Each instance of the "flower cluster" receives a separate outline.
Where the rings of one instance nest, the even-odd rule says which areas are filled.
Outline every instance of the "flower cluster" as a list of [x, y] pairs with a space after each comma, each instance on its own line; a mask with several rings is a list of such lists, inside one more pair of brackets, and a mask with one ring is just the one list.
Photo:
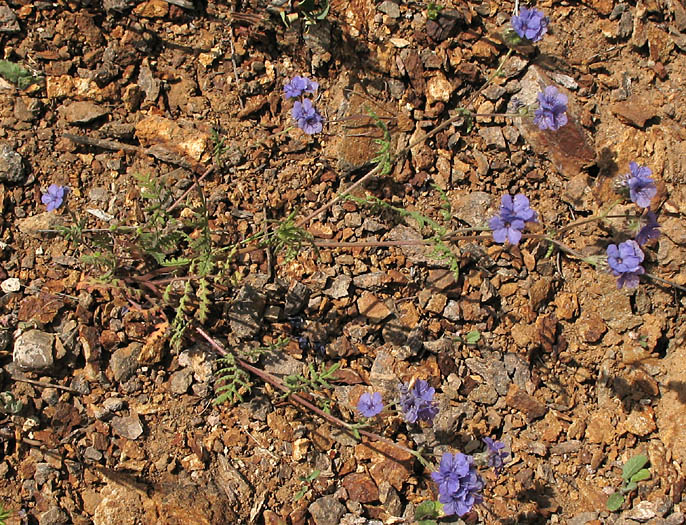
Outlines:
[[435, 389], [429, 386], [427, 381], [419, 379], [415, 382], [413, 386], [403, 384], [399, 385], [400, 393], [399, 405], [404, 414], [405, 420], [410, 423], [414, 423], [418, 420], [432, 422], [434, 417], [438, 412], [438, 408], [433, 400]]
[[606, 251], [608, 259], [608, 264], [614, 276], [618, 278], [617, 287], [621, 289], [624, 285], [628, 288], [634, 288], [638, 286], [639, 280], [639, 275], [644, 274], [645, 271], [641, 264], [644, 259], [644, 254], [637, 242], [633, 240], [628, 240], [618, 245], [612, 244], [608, 246]]
[[284, 94], [287, 99], [298, 98], [306, 94], [314, 94], [318, 89], [319, 85], [317, 82], [301, 76], [295, 76], [289, 83], [284, 86]]
[[559, 92], [557, 88], [551, 85], [546, 87], [543, 91], [538, 94], [539, 108], [534, 111], [534, 123], [538, 126], [540, 130], [548, 130], [555, 131], [567, 124], [568, 118], [566, 114], [568, 99], [566, 95]]
[[443, 453], [438, 471], [430, 475], [439, 488], [439, 500], [443, 505], [443, 510], [446, 515], [454, 515], [463, 516], [471, 510], [474, 504], [482, 501], [481, 491], [484, 485], [482, 480], [476, 470], [472, 457], [461, 453], [454, 454]]
[[323, 128], [323, 118], [314, 106], [311, 99], [303, 97], [307, 94], [315, 94], [319, 86], [317, 82], [301, 76], [295, 76], [284, 88], [284, 94], [287, 99], [296, 98], [302, 98], [295, 102], [292, 111], [292, 116], [296, 120], [298, 127], [308, 134], [313, 134], [321, 132]]
[[547, 32], [548, 23], [549, 21], [540, 10], [522, 7], [519, 11], [519, 15], [514, 15], [511, 19], [511, 23], [512, 27], [520, 38], [525, 39], [531, 42], [536, 42], [542, 39], [543, 35]]
[[487, 446], [488, 460], [488, 465], [494, 468], [496, 475], [498, 475], [503, 471], [505, 462], [509, 457], [509, 453], [504, 450], [506, 444], [496, 441], [488, 437], [482, 439]]
[[48, 188], [47, 192], [41, 196], [41, 202], [47, 206], [47, 211], [52, 211], [60, 207], [63, 203], [64, 198], [68, 189], [67, 187], [54, 184], [51, 184]]
[[625, 195], [640, 208], [645, 208], [644, 212], [637, 223], [637, 232], [634, 240], [628, 240], [617, 245], [612, 244], [607, 247], [607, 260], [610, 270], [617, 279], [617, 287], [636, 288], [639, 283], [639, 276], [645, 273], [642, 263], [645, 256], [641, 247], [651, 240], [660, 237], [660, 232], [656, 214], [649, 209], [652, 200], [657, 194], [657, 188], [653, 179], [651, 169], [633, 161], [629, 163], [630, 172], [622, 175], [617, 179], [618, 190]]
[[638, 245], [642, 246], [648, 242], [649, 240], [658, 238], [660, 234], [659, 225], [655, 213], [649, 210], [642, 218], [643, 226], [639, 229], [635, 239]]
[[373, 393], [365, 393], [361, 395], [358, 401], [357, 406], [358, 411], [365, 417], [373, 417], [379, 414], [383, 409], [382, 395], [378, 391]]
[[621, 176], [619, 180], [619, 187], [629, 192], [630, 200], [642, 208], [649, 208], [651, 200], [657, 195], [657, 189], [652, 177], [652, 171], [647, 167], [638, 165], [636, 162], [629, 162], [630, 173]]
[[502, 244], [507, 240], [510, 244], [514, 245], [518, 244], [522, 236], [521, 230], [523, 230], [526, 222], [536, 222], [537, 213], [529, 207], [529, 200], [525, 195], [521, 194], [515, 195], [514, 199], [508, 194], [504, 194], [501, 199], [501, 205], [499, 215], [492, 218], [489, 222], [489, 226], [493, 232], [493, 237], [496, 242]]

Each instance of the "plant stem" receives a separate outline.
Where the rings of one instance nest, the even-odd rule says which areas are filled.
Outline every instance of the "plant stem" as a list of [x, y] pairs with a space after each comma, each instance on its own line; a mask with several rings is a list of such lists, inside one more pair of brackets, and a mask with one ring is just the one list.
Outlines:
[[[332, 415], [325, 412], [302, 397], [296, 394], [291, 393], [288, 398], [292, 402], [301, 406], [316, 414], [327, 421], [340, 428], [351, 436], [355, 437], [350, 424]], [[284, 392], [290, 393], [290, 391], [278, 378], [267, 372], [251, 365], [238, 357], [234, 356], [237, 364], [242, 368], [278, 389]], [[419, 459], [418, 452], [395, 442], [378, 434], [357, 428], [358, 433], [375, 441], [380, 441], [393, 446]], [[201, 327], [195, 327], [196, 332], [206, 340], [220, 355], [224, 356], [229, 353], [224, 347], [209, 335]], [[420, 460], [424, 465], [426, 461]]]

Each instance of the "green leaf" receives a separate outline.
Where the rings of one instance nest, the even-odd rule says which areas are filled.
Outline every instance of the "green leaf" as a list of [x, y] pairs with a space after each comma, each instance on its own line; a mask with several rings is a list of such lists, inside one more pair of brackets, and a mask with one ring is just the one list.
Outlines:
[[419, 520], [427, 518], [431, 519], [438, 518], [442, 507], [442, 506], [439, 502], [428, 500], [421, 503], [415, 510], [415, 519]]
[[629, 459], [625, 464], [623, 468], [622, 478], [626, 481], [625, 482], [629, 480], [637, 473], [647, 464], [649, 460], [647, 456], [643, 454], [639, 454]]
[[607, 505], [607, 509], [612, 512], [616, 511], [623, 505], [625, 497], [620, 493], [618, 492], [613, 494], [608, 498]]
[[650, 478], [651, 474], [649, 470], [647, 469], [642, 469], [635, 474], [631, 477], [630, 482], [636, 482], [646, 480]]
[[625, 494], [630, 492], [637, 488], [637, 483], [632, 481], [631, 481], [621, 489], [622, 493]]
[[480, 340], [481, 336], [480, 332], [476, 330], [467, 333], [464, 338], [465, 343], [470, 344], [475, 344]]
[[32, 84], [38, 81], [31, 73], [31, 72], [19, 65], [5, 60], [0, 60], [0, 76], [1, 76], [8, 81], [14, 84], [20, 89], [26, 89]]
[[437, 525], [437, 521], [432, 519], [427, 519], [429, 520], [421, 520], [417, 521], [417, 524], [420, 525]]

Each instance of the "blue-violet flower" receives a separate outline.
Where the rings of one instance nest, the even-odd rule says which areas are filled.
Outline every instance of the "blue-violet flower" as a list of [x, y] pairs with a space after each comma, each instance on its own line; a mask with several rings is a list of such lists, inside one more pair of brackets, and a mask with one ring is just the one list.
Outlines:
[[287, 99], [300, 97], [302, 95], [306, 93], [314, 94], [317, 90], [319, 86], [317, 82], [301, 76], [295, 76], [289, 83], [284, 86], [284, 94]]
[[512, 15], [511, 24], [516, 33], [523, 39], [526, 39], [532, 42], [536, 42], [542, 39], [543, 35], [547, 32], [547, 28], [549, 20], [542, 11], [535, 9], [530, 9], [523, 7], [519, 10], [519, 15]]
[[639, 280], [639, 275], [644, 274], [645, 271], [641, 264], [644, 259], [644, 255], [638, 243], [633, 240], [628, 240], [618, 245], [610, 244], [606, 251], [608, 259], [608, 264], [614, 276], [618, 277], [617, 286], [620, 290], [624, 285], [628, 288], [634, 288], [638, 286]]
[[503, 471], [505, 462], [509, 456], [509, 453], [504, 450], [505, 446], [504, 442], [495, 441], [488, 437], [482, 439], [487, 446], [488, 458], [488, 465], [494, 468], [496, 474], [498, 475]]
[[321, 132], [323, 128], [323, 119], [321, 116], [313, 106], [311, 99], [306, 99], [302, 101], [296, 101], [292, 110], [292, 116], [297, 121], [298, 127], [308, 134], [313, 134]]
[[525, 226], [525, 222], [536, 222], [536, 212], [529, 207], [529, 200], [525, 195], [521, 194], [515, 195], [514, 199], [508, 194], [504, 194], [501, 199], [501, 205], [499, 215], [492, 218], [489, 222], [489, 226], [493, 232], [494, 242], [502, 244], [507, 240], [514, 245], [518, 244], [522, 236], [521, 231]]
[[540, 130], [550, 130], [554, 131], [567, 124], [568, 118], [566, 114], [568, 99], [566, 95], [559, 92], [557, 88], [551, 85], [546, 87], [543, 91], [538, 94], [539, 108], [534, 111], [534, 118], [533, 122], [538, 126]]
[[54, 184], [51, 184], [48, 188], [47, 192], [41, 196], [41, 202], [47, 206], [47, 211], [52, 211], [60, 207], [63, 203], [64, 198], [67, 191], [67, 187]]
[[383, 409], [382, 395], [378, 392], [374, 392], [373, 394], [367, 393], [362, 394], [359, 399], [357, 405], [358, 410], [364, 417], [373, 417], [379, 414]]
[[636, 236], [635, 241], [641, 246], [647, 243], [649, 240], [658, 238], [660, 235], [659, 225], [657, 221], [655, 213], [650, 211], [641, 219], [645, 224], [641, 227]]
[[438, 470], [430, 475], [439, 488], [439, 501], [444, 505], [443, 510], [446, 515], [454, 515], [463, 516], [471, 510], [474, 504], [482, 501], [481, 491], [483, 487], [483, 482], [476, 470], [472, 457], [461, 453], [453, 454], [444, 452]]
[[629, 165], [630, 169], [630, 173], [623, 175], [620, 179], [620, 184], [629, 190], [629, 195], [632, 202], [636, 203], [639, 207], [646, 208], [650, 207], [650, 202], [657, 193], [657, 189], [651, 176], [653, 172], [647, 167], [638, 165], [637, 163], [632, 161]]
[[415, 383], [411, 388], [407, 385], [401, 384], [399, 388], [400, 392], [399, 404], [404, 414], [405, 420], [410, 423], [415, 423], [418, 419], [431, 422], [439, 410], [433, 401], [433, 397], [435, 393], [435, 389], [429, 386], [427, 381], [419, 379]]

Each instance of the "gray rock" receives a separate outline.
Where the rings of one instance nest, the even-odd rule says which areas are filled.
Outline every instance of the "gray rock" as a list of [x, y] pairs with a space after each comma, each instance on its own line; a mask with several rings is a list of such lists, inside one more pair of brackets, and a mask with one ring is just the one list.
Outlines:
[[506, 150], [506, 143], [502, 131], [499, 127], [492, 126], [490, 127], [479, 127], [478, 131], [480, 136], [483, 138], [487, 146], [494, 147], [500, 150]]
[[127, 439], [134, 440], [141, 436], [143, 432], [143, 428], [139, 416], [135, 415], [134, 416], [122, 417], [117, 416], [113, 417], [111, 423], [114, 433]]
[[459, 321], [461, 318], [461, 314], [459, 304], [457, 301], [449, 300], [445, 308], [442, 313], [443, 317], [452, 321]]
[[248, 413], [251, 418], [261, 422], [265, 422], [269, 412], [273, 411], [273, 407], [268, 396], [258, 394], [249, 401], [240, 405], [248, 409]]
[[665, 520], [667, 525], [682, 525], [686, 519], [686, 518], [682, 512], [675, 512], [668, 516]]
[[284, 308], [284, 313], [289, 316], [295, 315], [300, 313], [310, 299], [310, 289], [302, 283], [295, 283], [291, 288], [286, 295], [286, 304]]
[[39, 525], [64, 525], [70, 522], [68, 515], [62, 510], [58, 507], [51, 507], [50, 509], [43, 513], [38, 517], [38, 521]]
[[84, 452], [84, 456], [89, 459], [95, 461], [99, 461], [102, 459], [103, 455], [100, 451], [91, 446], [90, 446], [86, 448]]
[[191, 369], [183, 369], [172, 374], [170, 378], [170, 386], [172, 393], [179, 395], [185, 394], [188, 390], [192, 382], [192, 374], [193, 374]]
[[492, 385], [485, 383], [479, 385], [470, 392], [468, 396], [469, 400], [480, 404], [491, 405], [495, 404], [498, 398], [498, 394]]
[[477, 358], [467, 358], [465, 362], [470, 370], [484, 378], [488, 384], [494, 387], [498, 394], [502, 396], [506, 395], [509, 387], [510, 381], [505, 365], [502, 361], [498, 360], [497, 356], [493, 356], [485, 359]]
[[324, 294], [334, 299], [339, 299], [348, 295], [348, 291], [351, 283], [352, 283], [352, 277], [342, 274], [337, 276], [329, 287], [324, 290]]
[[355, 287], [367, 290], [377, 291], [387, 285], [391, 280], [387, 273], [383, 272], [373, 272], [355, 276], [353, 279], [353, 283]]
[[588, 522], [597, 519], [599, 513], [595, 512], [585, 512], [578, 514], [572, 518], [568, 521], [568, 525], [584, 525]]
[[91, 122], [108, 114], [108, 110], [94, 103], [87, 101], [77, 101], [60, 107], [59, 111], [64, 119], [68, 122], [74, 124], [83, 124]]
[[275, 350], [261, 356], [264, 363], [264, 370], [280, 378], [290, 375], [302, 374], [304, 370], [304, 365], [302, 362], [295, 359], [284, 352], [279, 350]]
[[578, 451], [581, 447], [581, 442], [578, 440], [569, 440], [564, 442], [552, 445], [550, 448], [551, 455], [559, 455], [572, 454]]
[[116, 397], [111, 397], [104, 400], [103, 404], [103, 408], [112, 413], [117, 412], [125, 408], [126, 403], [123, 399]]
[[316, 525], [339, 525], [341, 518], [346, 511], [345, 506], [340, 503], [334, 496], [325, 496], [318, 499], [311, 504], [308, 509], [313, 518]]
[[266, 297], [250, 285], [246, 284], [239, 291], [235, 301], [230, 308], [229, 315], [231, 329], [234, 335], [242, 339], [246, 339], [254, 337], [259, 331], [262, 324], [261, 319], [263, 313], [266, 305]]
[[140, 68], [138, 80], [138, 85], [146, 94], [145, 100], [148, 102], [154, 103], [159, 96], [161, 83], [159, 79], [154, 78], [153, 74], [146, 62]]
[[50, 369], [54, 363], [53, 351], [54, 339], [55, 335], [37, 330], [30, 330], [18, 337], [14, 344], [13, 361], [20, 368], [24, 370], [38, 371]]
[[124, 382], [133, 376], [138, 368], [139, 364], [138, 358], [142, 347], [141, 343], [130, 343], [127, 347], [118, 349], [112, 354], [109, 365], [112, 370], [115, 381], [120, 382]]
[[23, 181], [27, 173], [26, 167], [22, 156], [10, 148], [9, 144], [0, 144], [0, 182], [18, 183]]
[[650, 520], [656, 516], [656, 504], [651, 501], [644, 500], [636, 504], [630, 509], [623, 513], [622, 512], [622, 517], [635, 520], [642, 523]]
[[15, 33], [20, 31], [20, 26], [17, 18], [15, 14], [8, 6], [4, 5], [0, 5], [0, 33]]
[[485, 225], [488, 217], [493, 216], [488, 211], [493, 200], [490, 194], [479, 191], [464, 194], [456, 193], [451, 200], [452, 209], [455, 210], [456, 217], [473, 227], [477, 227]]
[[392, 18], [399, 18], [401, 14], [398, 4], [389, 0], [386, 0], [378, 6], [378, 10]]
[[38, 486], [41, 486], [47, 482], [49, 478], [52, 473], [57, 472], [49, 463], [39, 462], [41, 463], [36, 463], [35, 468], [34, 480], [35, 480]]

